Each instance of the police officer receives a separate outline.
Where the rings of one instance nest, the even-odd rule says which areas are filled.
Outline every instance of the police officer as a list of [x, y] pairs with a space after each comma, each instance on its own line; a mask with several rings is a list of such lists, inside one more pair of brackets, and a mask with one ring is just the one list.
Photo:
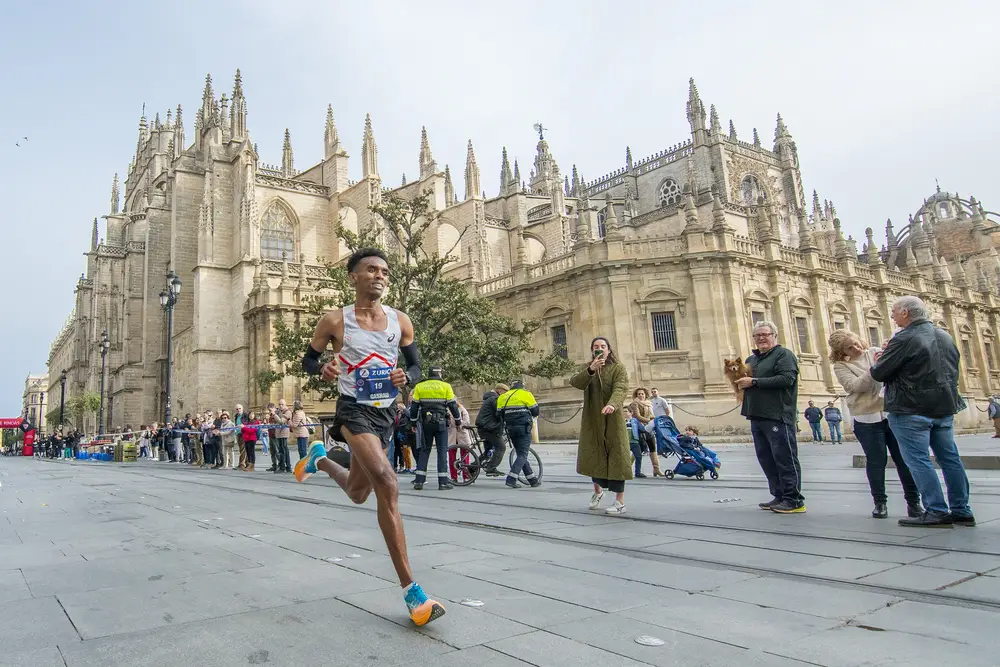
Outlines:
[[428, 372], [429, 378], [420, 382], [414, 387], [410, 409], [410, 417], [416, 421], [422, 431], [422, 447], [418, 456], [417, 466], [414, 483], [414, 490], [422, 490], [426, 479], [431, 448], [436, 440], [437, 448], [438, 490], [449, 490], [454, 488], [449, 477], [447, 452], [448, 444], [448, 413], [450, 412], [455, 421], [457, 427], [461, 427], [461, 415], [452, 386], [442, 380], [443, 375], [441, 367], [431, 367]]
[[531, 442], [533, 419], [539, 415], [539, 408], [534, 396], [525, 389], [522, 381], [516, 380], [511, 383], [511, 389], [497, 398], [497, 410], [505, 427], [512, 446], [517, 454], [506, 479], [506, 486], [516, 489], [521, 487], [517, 480], [519, 474], [523, 471], [532, 488], [540, 487], [541, 483], [537, 478], [537, 473], [533, 471], [528, 461], [528, 455]]

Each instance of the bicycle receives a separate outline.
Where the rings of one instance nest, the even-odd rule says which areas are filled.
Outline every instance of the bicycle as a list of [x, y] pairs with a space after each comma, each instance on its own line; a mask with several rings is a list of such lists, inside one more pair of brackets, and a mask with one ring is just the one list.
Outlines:
[[[449, 446], [449, 472], [453, 483], [458, 486], [468, 486], [475, 482], [484, 468], [482, 463], [485, 453], [485, 446], [475, 427], [463, 426], [470, 434], [472, 441], [471, 445], [458, 444]], [[543, 466], [540, 457], [533, 448], [529, 448], [528, 462], [536, 473], [536, 479], [541, 482]], [[502, 444], [509, 449], [508, 466], [512, 466], [516, 457], [516, 451], [511, 446], [505, 431], [502, 438]], [[530, 483], [522, 471], [518, 476], [518, 481], [526, 486]], [[501, 472], [496, 476], [504, 476]]]

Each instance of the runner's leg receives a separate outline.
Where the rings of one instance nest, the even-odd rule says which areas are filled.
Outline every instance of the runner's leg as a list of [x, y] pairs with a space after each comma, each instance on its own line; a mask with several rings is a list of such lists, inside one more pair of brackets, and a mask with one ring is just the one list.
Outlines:
[[402, 521], [398, 506], [398, 488], [397, 479], [383, 450], [379, 438], [370, 433], [351, 434], [345, 426], [340, 430], [351, 448], [352, 464], [349, 471], [326, 458], [318, 460], [316, 467], [324, 471], [341, 486], [354, 503], [361, 504], [373, 490], [376, 496], [378, 522], [401, 586], [406, 588], [413, 580], [409, 565]]

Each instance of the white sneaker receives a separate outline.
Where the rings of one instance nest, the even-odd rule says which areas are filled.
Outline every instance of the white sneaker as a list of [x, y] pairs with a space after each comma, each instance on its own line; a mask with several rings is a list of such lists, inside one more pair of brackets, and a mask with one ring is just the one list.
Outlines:
[[620, 515], [626, 513], [626, 506], [616, 500], [612, 507], [608, 508], [605, 513], [609, 515]]
[[599, 508], [600, 503], [604, 496], [605, 492], [603, 491], [599, 493], [594, 493], [591, 498], [589, 505], [589, 510], [595, 510]]

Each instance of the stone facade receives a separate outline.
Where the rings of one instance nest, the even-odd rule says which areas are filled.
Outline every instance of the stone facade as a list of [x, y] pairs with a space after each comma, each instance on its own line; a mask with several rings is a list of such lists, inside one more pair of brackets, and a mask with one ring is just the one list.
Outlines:
[[[959, 339], [964, 355], [961, 391], [974, 400], [1000, 388], [996, 352], [999, 225], [977, 201], [939, 192], [927, 200], [898, 234], [888, 223], [885, 245], [879, 248], [870, 229], [861, 251], [842, 232], [833, 202], [805, 198], [796, 146], [779, 114], [772, 147], [764, 148], [755, 129], [751, 141], [740, 141], [732, 122], [724, 132], [714, 106], [707, 111], [692, 80], [687, 103], [690, 138], [638, 161], [626, 150], [624, 166], [587, 183], [575, 168], [563, 176], [540, 127], [536, 155], [527, 180], [503, 150], [500, 195], [486, 198], [471, 141], [466, 156], [464, 198], [457, 195], [449, 166], [439, 171], [424, 129], [419, 148], [419, 179], [391, 190], [404, 197], [429, 190], [436, 218], [427, 235], [428, 250], [456, 257], [448, 270], [515, 318], [541, 320], [534, 346], [543, 351], [564, 343], [570, 358], [585, 360], [591, 336], [608, 335], [635, 386], [654, 386], [677, 403], [679, 421], [716, 429], [743, 426], [721, 368], [723, 356], [749, 354], [752, 321], [766, 318], [778, 323], [781, 342], [799, 354], [802, 374], [800, 398], [825, 400], [841, 392], [826, 358], [825, 341], [831, 330], [846, 326], [877, 342], [892, 334], [889, 305], [900, 294], [919, 294], [928, 301], [937, 322]], [[324, 266], [347, 258], [337, 227], [355, 231], [378, 224], [369, 207], [384, 196], [372, 121], [366, 117], [362, 139], [362, 180], [348, 180], [348, 157], [328, 108], [322, 162], [297, 172], [287, 130], [280, 165], [262, 164], [247, 131], [246, 103], [238, 71], [231, 96], [217, 99], [208, 77], [190, 143], [186, 141], [181, 108], [151, 122], [140, 118], [137, 149], [125, 181], [122, 208], [116, 177], [104, 240], [95, 221], [86, 272], [78, 282], [76, 311], [53, 345], [49, 361], [50, 377], [64, 367], [72, 371], [66, 392], [99, 388], [99, 336], [106, 326], [112, 346], [108, 356], [107, 427], [161, 420], [165, 405], [166, 318], [157, 299], [170, 269], [185, 282], [174, 316], [172, 393], [174, 414], [236, 404], [260, 406], [280, 396], [305, 399], [310, 416], [327, 416], [333, 405], [312, 403], [292, 377], [261, 394], [254, 378], [269, 368], [275, 320], [301, 318], [307, 297], [326, 286]], [[561, 379], [529, 381], [549, 419], [566, 424], [542, 423], [542, 436], [573, 435], [580, 396]], [[968, 426], [981, 417], [974, 406], [959, 419]], [[477, 404], [475, 388], [465, 388], [472, 410]]]

